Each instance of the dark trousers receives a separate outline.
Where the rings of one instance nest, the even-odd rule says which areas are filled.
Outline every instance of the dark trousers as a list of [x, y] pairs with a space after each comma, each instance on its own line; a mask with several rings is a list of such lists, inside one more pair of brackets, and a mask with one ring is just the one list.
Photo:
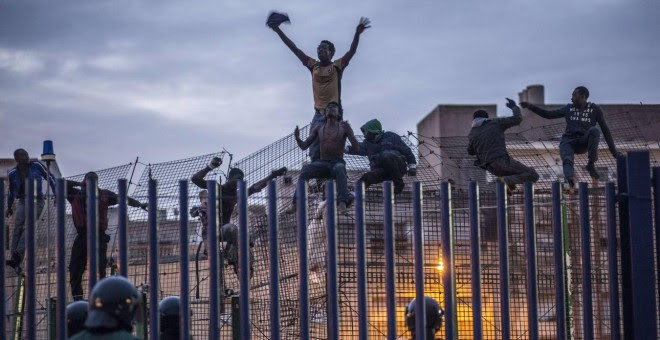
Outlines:
[[[306, 181], [310, 179], [334, 179], [336, 183], [337, 197], [338, 201], [346, 203], [347, 205], [352, 201], [348, 190], [347, 175], [344, 161], [324, 160], [318, 160], [304, 166], [303, 167], [298, 178]], [[293, 205], [295, 206], [297, 198], [294, 192]]]
[[503, 177], [504, 181], [507, 185], [521, 184], [527, 181], [536, 182], [540, 177], [534, 169], [523, 164], [507, 155], [493, 160], [486, 165], [486, 170], [498, 177]]
[[[86, 232], [82, 232], [78, 231], [72, 247], [69, 268], [71, 292], [74, 300], [79, 300], [83, 298], [82, 280], [87, 264], [87, 237]], [[110, 236], [102, 232], [99, 235], [98, 259], [99, 267], [99, 274], [100, 278], [104, 278], [106, 275], [108, 242], [110, 241]]]
[[595, 127], [591, 127], [585, 135], [577, 136], [563, 136], [559, 148], [560, 154], [563, 164], [563, 171], [565, 179], [574, 179], [574, 154], [583, 154], [588, 152], [588, 161], [591, 163], [595, 163], [598, 158], [598, 146], [600, 139], [600, 130]]
[[399, 194], [402, 192], [405, 185], [403, 178], [407, 169], [405, 160], [396, 152], [381, 152], [374, 160], [375, 167], [374, 165], [370, 171], [362, 175], [360, 179], [364, 182], [365, 188], [371, 185], [381, 183], [385, 181], [392, 181], [394, 185], [394, 193]]

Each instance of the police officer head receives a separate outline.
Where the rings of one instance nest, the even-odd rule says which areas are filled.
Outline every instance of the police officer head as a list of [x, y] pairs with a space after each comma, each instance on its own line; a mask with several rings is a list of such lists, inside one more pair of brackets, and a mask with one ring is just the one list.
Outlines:
[[138, 303], [138, 292], [133, 283], [121, 276], [112, 276], [101, 280], [95, 285], [92, 291], [89, 304], [90, 308], [89, 315], [85, 324], [86, 329], [93, 333], [100, 333], [111, 332], [119, 330], [132, 331], [132, 322]]
[[177, 296], [169, 296], [161, 301], [158, 308], [159, 312], [161, 338], [166, 339], [179, 339], [180, 329], [180, 298]]
[[80, 332], [85, 330], [85, 322], [87, 318], [89, 305], [87, 301], [81, 301], [77, 301], [70, 304], [66, 307], [67, 333], [67, 337], [71, 337]]
[[[442, 326], [442, 322], [443, 312], [438, 303], [434, 299], [425, 296], [424, 299], [426, 322], [426, 339], [431, 340], [435, 338], [435, 334]], [[405, 310], [406, 325], [408, 329], [412, 334], [414, 339], [416, 334], [415, 307], [417, 299], [413, 299], [408, 305]]]

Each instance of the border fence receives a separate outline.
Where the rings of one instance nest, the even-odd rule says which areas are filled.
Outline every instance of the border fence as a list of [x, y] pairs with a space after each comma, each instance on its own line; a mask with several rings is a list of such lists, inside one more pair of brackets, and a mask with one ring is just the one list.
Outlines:
[[[635, 335], [634, 339], [651, 339], [658, 331], [657, 285], [658, 223], [658, 169], [654, 168], [654, 195], [652, 199], [649, 154], [635, 153], [618, 160], [618, 183], [596, 188], [581, 184], [579, 195], [562, 195], [558, 182], [506, 196], [502, 186], [469, 184], [468, 190], [441, 181], [431, 165], [421, 158], [417, 178], [406, 178], [406, 190], [394, 198], [389, 184], [362, 189], [359, 184], [352, 186], [356, 199], [354, 210], [346, 215], [335, 212], [333, 184], [301, 186], [295, 178], [306, 156], [286, 137], [269, 146], [278, 150], [279, 158], [261, 151], [232, 165], [245, 171], [247, 184], [265, 178], [272, 169], [287, 165], [289, 173], [270, 185], [267, 191], [249, 196], [241, 184], [237, 214], [231, 218], [241, 229], [241, 260], [254, 256], [253, 277], [248, 276], [249, 261], [240, 261], [240, 271], [226, 265], [222, 246], [217, 247], [217, 218], [209, 218], [209, 245], [203, 242], [200, 222], [188, 216], [188, 208], [196, 204], [198, 188], [186, 184], [191, 175], [220, 153], [147, 166], [138, 182], [122, 181], [137, 163], [98, 172], [100, 187], [150, 203], [149, 213], [125, 206], [125, 200], [110, 214], [110, 274], [124, 274], [143, 290], [144, 307], [137, 320], [136, 335], [155, 338], [157, 301], [169, 295], [182, 295], [191, 311], [188, 331], [196, 338], [287, 338], [317, 339], [340, 338], [411, 338], [405, 324], [404, 307], [421, 292], [441, 302], [447, 316], [438, 338], [527, 339], [585, 339]], [[5, 338], [47, 338], [61, 329], [54, 318], [64, 305], [55, 301], [70, 301], [65, 274], [66, 256], [75, 232], [63, 199], [45, 209], [58, 221], [28, 219], [34, 254], [28, 249], [25, 286], [20, 286], [21, 275], [2, 272], [6, 305]], [[352, 183], [369, 165], [363, 158], [348, 156], [347, 169]], [[57, 255], [51, 259], [44, 228], [58, 232]], [[14, 309], [21, 297], [21, 287], [26, 287], [26, 313]], [[57, 299], [49, 299], [47, 279], [58, 284]], [[299, 190], [296, 213], [291, 212], [291, 196]], [[215, 194], [216, 182], [209, 181], [209, 195]], [[652, 201], [655, 208], [655, 247], [653, 233]], [[27, 319], [17, 328], [16, 320], [25, 315]]]

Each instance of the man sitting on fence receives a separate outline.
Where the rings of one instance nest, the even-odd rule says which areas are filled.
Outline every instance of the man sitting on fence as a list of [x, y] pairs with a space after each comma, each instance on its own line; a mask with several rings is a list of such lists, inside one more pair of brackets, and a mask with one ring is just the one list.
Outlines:
[[[238, 261], [238, 237], [231, 236], [238, 233], [236, 226], [230, 223], [233, 211], [238, 201], [237, 189], [238, 182], [244, 179], [244, 175], [243, 171], [237, 168], [231, 168], [227, 176], [227, 180], [225, 184], [218, 183], [218, 190], [220, 193], [220, 203], [218, 209], [221, 222], [219, 241], [223, 241], [227, 242], [225, 253], [229, 264], [233, 266], [234, 272], [238, 275], [239, 264]], [[214, 157], [209, 164], [192, 176], [191, 181], [197, 186], [202, 189], [206, 189], [207, 184], [204, 178], [207, 174], [221, 165], [223, 160], [219, 157]], [[267, 186], [270, 181], [278, 177], [286, 174], [288, 168], [284, 167], [273, 171], [265, 178], [250, 186], [247, 190], [248, 197], [249, 196], [260, 191]], [[204, 240], [207, 241], [206, 236], [206, 208], [202, 197], [200, 194], [201, 207], [194, 207], [190, 215], [199, 216], [204, 224], [203, 231]], [[251, 268], [253, 259], [251, 255], [250, 264]], [[229, 238], [234, 242], [230, 243]], [[251, 240], [251, 247], [254, 245]]]
[[[320, 147], [320, 159], [304, 166], [301, 170], [299, 179], [306, 181], [313, 178], [321, 178], [334, 179], [337, 183], [337, 191], [338, 195], [337, 199], [339, 202], [338, 209], [341, 213], [346, 211], [351, 202], [351, 198], [348, 189], [345, 162], [343, 158], [344, 154], [344, 148], [347, 138], [351, 143], [351, 148], [353, 152], [357, 152], [358, 144], [351, 127], [348, 122], [339, 120], [339, 105], [333, 101], [323, 110], [327, 121], [319, 126], [312, 128], [309, 135], [304, 142], [300, 137], [300, 133], [298, 125], [294, 131], [294, 136], [299, 146], [302, 150], [306, 150], [316, 138], [318, 138]], [[293, 206], [294, 210], [296, 206], [296, 197], [294, 194]]]
[[370, 166], [370, 171], [362, 175], [360, 179], [364, 182], [365, 187], [375, 184], [381, 183], [388, 180], [394, 182], [394, 193], [399, 194], [403, 191], [404, 185], [403, 176], [407, 173], [412, 176], [416, 175], [416, 159], [410, 147], [404, 142], [400, 136], [393, 132], [387, 131], [383, 131], [381, 123], [377, 119], [373, 119], [362, 125], [361, 130], [364, 136], [364, 141], [360, 142], [358, 151], [353, 153], [347, 148], [346, 153], [366, 156], [369, 158]]
[[528, 109], [544, 118], [549, 119], [566, 118], [566, 129], [562, 137], [559, 148], [560, 154], [563, 164], [563, 170], [565, 181], [571, 191], [575, 187], [574, 168], [574, 154], [582, 154], [588, 151], [588, 162], [585, 168], [592, 178], [596, 180], [600, 177], [595, 167], [595, 163], [598, 158], [598, 148], [601, 132], [594, 125], [599, 124], [612, 156], [616, 158], [619, 154], [615, 145], [610, 131], [605, 121], [603, 113], [599, 106], [587, 101], [589, 94], [588, 88], [580, 86], [573, 91], [571, 99], [572, 103], [551, 112], [526, 102], [521, 102], [521, 106]]
[[[69, 267], [71, 292], [74, 300], [81, 300], [83, 297], [82, 280], [87, 262], [87, 217], [86, 210], [87, 206], [86, 185], [87, 179], [92, 178], [98, 180], [97, 174], [93, 172], [88, 172], [85, 176], [83, 182], [67, 181], [67, 199], [71, 205], [73, 222], [77, 233], [72, 246]], [[101, 278], [106, 276], [108, 242], [110, 241], [110, 236], [105, 233], [108, 226], [108, 207], [113, 206], [118, 204], [118, 195], [110, 190], [100, 189], [97, 197], [98, 203], [97, 219], [99, 228], [98, 233], [98, 273]], [[132, 198], [128, 197], [127, 202], [129, 206], [145, 209], [147, 208], [147, 203], [142, 203]]]
[[510, 192], [516, 189], [516, 184], [520, 184], [526, 181], [536, 182], [539, 178], [537, 172], [533, 169], [510, 157], [506, 148], [504, 132], [508, 129], [521, 123], [522, 119], [521, 110], [512, 99], [507, 98], [507, 105], [513, 112], [513, 116], [489, 119], [487, 111], [481, 110], [475, 111], [473, 117], [472, 128], [468, 136], [469, 140], [468, 151], [468, 155], [476, 155], [477, 160], [474, 164], [488, 171], [497, 177], [501, 177]]

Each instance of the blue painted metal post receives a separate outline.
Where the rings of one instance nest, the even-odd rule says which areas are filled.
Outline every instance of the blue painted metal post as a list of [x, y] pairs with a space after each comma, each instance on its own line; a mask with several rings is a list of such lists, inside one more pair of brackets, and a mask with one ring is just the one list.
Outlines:
[[250, 325], [250, 255], [249, 240], [248, 217], [248, 199], [246, 181], [239, 181], [238, 186], [239, 229], [239, 251], [240, 273], [240, 319], [241, 339], [248, 340], [251, 338]]
[[648, 150], [644, 152], [628, 152], [628, 172], [635, 175], [628, 177], [630, 238], [631, 244], [631, 259], [632, 289], [634, 324], [634, 340], [658, 338], [657, 329], [656, 302], [655, 287], [657, 282], [654, 267], [654, 251], [650, 177], [650, 162]]
[[[0, 252], [0, 305], [1, 311], [6, 311], [5, 284], [5, 266], [1, 264], [5, 264], [5, 253], [4, 249], [5, 245], [5, 235], [6, 231], [5, 216], [5, 186], [4, 179], [0, 177], [0, 246], [2, 249]], [[5, 320], [3, 319], [0, 323], [0, 334], [6, 334]]]
[[590, 230], [590, 221], [589, 204], [588, 187], [587, 183], [581, 182], [579, 185], [579, 200], [580, 218], [581, 240], [582, 272], [582, 289], [583, 333], [584, 339], [589, 340], [594, 339], [593, 328], [593, 310], [592, 291], [591, 268], [591, 253]]
[[606, 183], [605, 191], [606, 195], [607, 213], [608, 247], [608, 271], [610, 312], [610, 331], [611, 335], [610, 339], [615, 340], [620, 340], [620, 311], [619, 298], [617, 244], [617, 239], [616, 230], [617, 226], [616, 221], [616, 195], [614, 183]]
[[179, 180], [179, 231], [180, 235], [179, 239], [180, 267], [179, 273], [180, 293], [180, 339], [190, 339], [190, 317], [190, 298], [189, 277], [190, 273], [189, 268], [189, 260], [188, 203], [188, 180]]
[[26, 209], [26, 228], [25, 233], [26, 241], [26, 293], [25, 297], [27, 314], [26, 317], [26, 340], [36, 340], [36, 298], [36, 276], [35, 245], [36, 217], [36, 186], [35, 179], [30, 177], [27, 181], [26, 188], [27, 192], [25, 196], [27, 201], [25, 205]]
[[270, 311], [271, 340], [280, 340], [280, 307], [279, 260], [278, 219], [277, 188], [277, 184], [276, 180], [271, 180], [268, 185], [268, 211], [269, 233], [269, 250], [270, 272], [270, 298], [271, 302]]
[[56, 191], [57, 211], [57, 248], [56, 252], [57, 260], [57, 314], [57, 339], [67, 339], [66, 307], [67, 303], [66, 276], [66, 219], [66, 180], [58, 178]]
[[473, 320], [473, 340], [481, 340], [483, 336], [482, 317], [481, 275], [480, 254], [480, 243], [479, 202], [479, 191], [477, 182], [469, 182], [469, 192], [470, 227], [471, 255], [471, 280], [472, 298]]
[[395, 264], [395, 234], [393, 220], [393, 189], [391, 180], [383, 183], [384, 217], [384, 231], [386, 275], [386, 303], [387, 325], [387, 340], [394, 340], [397, 338], [396, 323], [396, 300], [395, 277], [396, 273]]
[[535, 340], [539, 338], [538, 321], [538, 297], [537, 274], [536, 241], [536, 236], [534, 212], [534, 201], [533, 203], [534, 190], [533, 183], [528, 181], [524, 186], [525, 212], [526, 239], [527, 247], [527, 265], [528, 287], [528, 313], [529, 335], [529, 339]]
[[358, 340], [368, 340], [368, 311], [367, 298], [368, 292], [367, 287], [366, 244], [366, 234], [365, 221], [364, 200], [365, 190], [363, 181], [357, 181], [355, 188], [355, 227], [356, 243], [357, 265], [357, 273], [358, 315], [362, 317], [358, 317]]
[[209, 315], [210, 319], [209, 326], [209, 340], [215, 340], [219, 339], [219, 320], [220, 316], [219, 307], [219, 267], [220, 265], [218, 257], [218, 208], [219, 204], [218, 199], [218, 186], [216, 180], [207, 180], [208, 202], [208, 208], [207, 212], [208, 216], [207, 228], [208, 234], [208, 243], [209, 255], [208, 259], [210, 268], [209, 275]]
[[299, 272], [299, 282], [300, 286], [299, 301], [300, 340], [309, 340], [309, 297], [308, 258], [307, 229], [307, 183], [303, 180], [299, 180], [297, 186], [297, 217]]
[[333, 340], [339, 340], [339, 313], [338, 290], [337, 246], [336, 196], [335, 183], [333, 179], [326, 181], [326, 203], [327, 212], [326, 221], [327, 249], [327, 290], [328, 294], [327, 303], [328, 328], [327, 338]]
[[87, 256], [88, 286], [88, 297], [90, 297], [92, 290], [98, 279], [98, 206], [97, 202], [98, 196], [97, 178], [91, 176], [86, 179], [86, 204], [87, 226]]
[[424, 292], [424, 240], [423, 217], [423, 191], [421, 183], [418, 181], [413, 182], [413, 215], [414, 243], [414, 253], [416, 304], [415, 303], [416, 340], [426, 340], [426, 318]]
[[128, 218], [127, 211], [127, 199], [128, 183], [127, 179], [118, 179], [118, 233], [117, 237], [119, 241], [118, 243], [119, 275], [128, 278], [128, 250], [127, 227]]
[[444, 270], [443, 275], [444, 297], [445, 307], [445, 340], [451, 340], [456, 339], [458, 334], [456, 312], [456, 301], [454, 259], [452, 215], [451, 192], [451, 188], [449, 183], [445, 181], [441, 183], [441, 196], [442, 200], [441, 211], [441, 235], [443, 259]]
[[656, 267], [657, 265], [656, 274], [660, 276], [660, 167], [653, 167], [653, 188], [654, 197], [655, 225], [655, 233], [656, 237], [655, 242], [656, 248]]
[[503, 182], [498, 181], [496, 185], [497, 213], [498, 244], [499, 250], [500, 276], [501, 321], [502, 337], [503, 340], [510, 340], [510, 305], [509, 270], [508, 247], [508, 241], [507, 214], [506, 210], [507, 206], [507, 197], [505, 191]]
[[618, 209], [619, 215], [619, 227], [621, 266], [621, 284], [622, 290], [621, 295], [622, 299], [623, 327], [624, 340], [634, 339], [634, 323], [632, 299], [632, 288], [631, 253], [630, 228], [628, 216], [628, 181], [627, 156], [619, 156], [617, 159], [617, 179], [618, 193], [617, 197], [619, 205]]
[[160, 331], [160, 319], [158, 311], [160, 286], [159, 288], [159, 260], [158, 237], [159, 228], [158, 221], [157, 180], [151, 179], [148, 184], [148, 220], [149, 230], [148, 234], [149, 252], [149, 330], [151, 339], [158, 340]]
[[552, 217], [554, 253], [555, 271], [555, 301], [557, 321], [556, 328], [556, 336], [557, 340], [565, 340], [567, 337], [566, 302], [565, 277], [564, 244], [564, 235], [563, 235], [561, 195], [561, 183], [557, 182], [552, 182]]

